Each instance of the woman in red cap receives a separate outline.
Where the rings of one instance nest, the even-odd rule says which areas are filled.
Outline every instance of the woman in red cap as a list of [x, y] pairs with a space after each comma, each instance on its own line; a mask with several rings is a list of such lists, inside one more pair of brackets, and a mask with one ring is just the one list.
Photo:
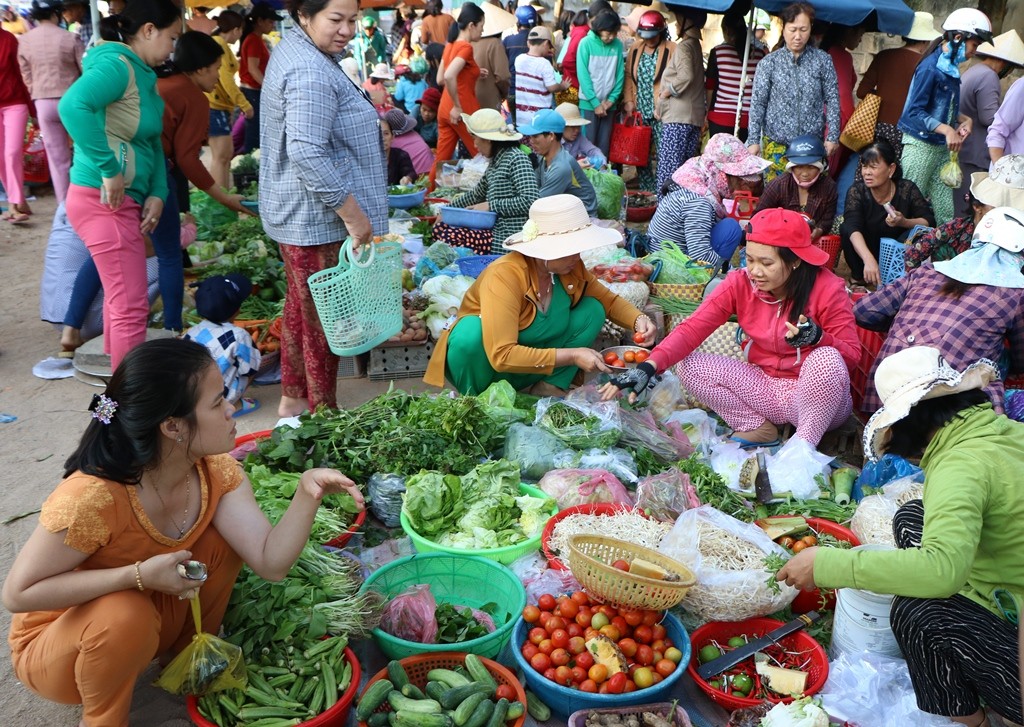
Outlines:
[[[686, 391], [714, 411], [734, 430], [732, 439], [744, 447], [778, 445], [778, 426], [789, 423], [796, 426], [795, 436], [816, 447], [824, 433], [845, 423], [852, 410], [849, 371], [858, 362], [861, 352], [850, 300], [843, 280], [824, 267], [829, 255], [812, 244], [809, 225], [800, 213], [774, 207], [755, 214], [746, 230], [746, 268], [731, 271], [686, 321], [674, 329], [651, 353], [648, 361], [612, 379], [601, 392], [610, 399], [621, 389], [629, 389], [631, 399], [645, 390], [655, 374], [674, 365]], [[696, 351], [705, 339], [734, 314], [747, 337], [744, 361]]]

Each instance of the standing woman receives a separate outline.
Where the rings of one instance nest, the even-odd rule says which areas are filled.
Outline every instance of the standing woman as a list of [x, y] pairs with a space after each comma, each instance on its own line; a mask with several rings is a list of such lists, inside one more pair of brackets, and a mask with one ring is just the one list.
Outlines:
[[20, 38], [18, 46], [18, 58], [22, 75], [35, 105], [55, 195], [59, 204], [64, 201], [68, 190], [71, 161], [70, 140], [57, 111], [58, 102], [73, 82], [81, 75], [84, 47], [79, 37], [60, 27], [62, 6], [43, 0], [34, 0], [32, 7], [32, 17], [37, 23], [36, 27]]
[[239, 51], [239, 76], [242, 93], [253, 109], [253, 114], [245, 123], [245, 153], [259, 148], [260, 92], [270, 55], [270, 50], [263, 36], [273, 31], [275, 24], [283, 19], [268, 3], [258, 2], [253, 7], [247, 17]]
[[223, 11], [217, 18], [218, 28], [212, 36], [222, 47], [223, 53], [218, 84], [207, 96], [210, 102], [209, 127], [209, 145], [212, 157], [210, 171], [217, 184], [226, 188], [231, 186], [230, 165], [234, 149], [231, 133], [231, 115], [236, 108], [240, 109], [249, 122], [254, 118], [254, 109], [238, 87], [235, 80], [240, 64], [231, 47], [241, 37], [244, 20], [241, 15], [233, 11]]
[[164, 104], [157, 93], [155, 68], [169, 58], [180, 28], [180, 9], [170, 0], [131, 0], [122, 14], [107, 19], [105, 31], [120, 37], [121, 42], [104, 42], [92, 49], [83, 64], [84, 73], [59, 101], [60, 115], [76, 146], [66, 204], [68, 219], [87, 246], [97, 267], [105, 293], [104, 314], [104, 348], [116, 370], [127, 352], [145, 340], [148, 305], [144, 235], [153, 232], [161, 216], [167, 191], [165, 162], [160, 140]]
[[654, 9], [643, 13], [638, 20], [637, 33], [643, 42], [634, 43], [627, 54], [623, 103], [623, 110], [628, 117], [638, 110], [641, 115], [644, 124], [653, 127], [652, 142], [648, 165], [638, 169], [640, 188], [647, 191], [657, 191], [655, 172], [658, 162], [658, 151], [661, 145], [662, 126], [657, 108], [662, 76], [675, 49], [675, 44], [668, 40], [668, 28], [663, 15]]
[[[719, 133], [733, 134], [735, 129], [737, 103], [742, 95], [739, 129], [735, 136], [746, 142], [750, 105], [756, 66], [766, 53], [751, 40], [749, 50], [744, 49], [747, 42], [747, 30], [744, 15], [730, 12], [722, 17], [722, 29], [724, 42], [711, 50], [705, 75], [705, 85], [707, 89], [708, 125], [709, 133], [712, 137]], [[740, 83], [742, 78], [743, 60], [745, 51], [747, 55], [746, 76], [741, 92]]]
[[23, 171], [24, 141], [31, 100], [28, 90], [22, 78], [18, 62], [18, 38], [7, 30], [0, 29], [0, 154], [0, 181], [7, 193], [10, 208], [3, 218], [10, 222], [19, 223], [27, 221], [31, 213], [25, 200], [23, 188]]
[[449, 14], [444, 12], [442, 0], [428, 0], [425, 7], [424, 15], [420, 28], [420, 43], [424, 47], [432, 43], [446, 44], [449, 29], [456, 20]]
[[701, 132], [706, 116], [705, 86], [703, 60], [701, 45], [701, 30], [706, 20], [706, 11], [682, 7], [677, 14], [680, 27], [680, 38], [668, 68], [662, 79], [659, 103], [659, 114], [663, 128], [663, 145], [657, 172], [657, 191], [660, 195], [674, 172], [685, 162], [699, 153]]
[[357, 0], [289, 0], [287, 9], [295, 23], [274, 50], [265, 77], [259, 187], [261, 219], [267, 234], [279, 243], [288, 285], [281, 336], [282, 392], [279, 415], [292, 416], [321, 405], [335, 408], [338, 359], [329, 349], [307, 282], [309, 275], [337, 264], [342, 241], [351, 236], [354, 248], [370, 244], [373, 236], [387, 230], [386, 170], [378, 114], [370, 102], [339, 66], [340, 56], [354, 36], [359, 9]]
[[962, 8], [952, 12], [943, 23], [943, 36], [935, 41], [917, 65], [898, 127], [903, 133], [902, 165], [906, 178], [913, 181], [934, 207], [937, 224], [944, 224], [954, 217], [953, 190], [942, 182], [939, 176], [940, 169], [950, 159], [950, 152], [959, 152], [966, 137], [972, 133], [973, 123], [970, 118], [959, 113], [960, 83], [960, 65], [973, 55], [982, 41], [992, 42], [991, 23], [985, 14], [976, 9]]
[[784, 8], [780, 15], [783, 22], [783, 38], [785, 46], [769, 54], [758, 64], [750, 107], [748, 144], [751, 152], [762, 156], [772, 162], [765, 180], [770, 181], [785, 170], [785, 148], [795, 137], [809, 135], [824, 139], [826, 151], [830, 155], [837, 150], [840, 133], [840, 103], [835, 69], [829, 54], [808, 44], [815, 15], [814, 8], [806, 3], [798, 2]]
[[475, 94], [477, 80], [485, 72], [476, 63], [472, 43], [481, 39], [485, 14], [477, 4], [469, 2], [463, 5], [457, 20], [459, 30], [456, 40], [445, 46], [437, 74], [437, 81], [442, 90], [442, 97], [438, 112], [438, 133], [437, 160], [430, 174], [430, 188], [433, 188], [438, 169], [443, 162], [451, 159], [459, 140], [463, 142], [472, 157], [477, 153], [472, 137], [462, 118], [471, 115], [481, 108]]
[[[857, 74], [854, 67], [853, 58], [850, 52], [859, 46], [865, 31], [864, 26], [846, 26], [832, 23], [827, 30], [820, 46], [821, 50], [827, 52], [832, 59], [837, 78], [840, 107], [840, 130], [845, 127], [854, 110], [854, 88], [857, 82]], [[849, 152], [847, 147], [841, 145], [828, 157], [828, 168], [833, 177], [837, 177], [845, 165]]]
[[612, 10], [603, 10], [592, 19], [590, 31], [580, 43], [577, 49], [577, 76], [579, 80], [579, 106], [584, 118], [591, 122], [586, 129], [586, 134], [593, 144], [599, 148], [604, 156], [608, 156], [614, 120], [612, 110], [619, 102], [625, 84], [624, 52], [622, 43], [618, 36], [621, 26], [621, 18]]

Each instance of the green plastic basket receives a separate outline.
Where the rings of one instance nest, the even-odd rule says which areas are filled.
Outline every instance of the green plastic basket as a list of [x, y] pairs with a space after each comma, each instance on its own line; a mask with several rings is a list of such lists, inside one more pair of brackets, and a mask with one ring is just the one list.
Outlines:
[[402, 330], [401, 244], [393, 242], [381, 242], [367, 246], [369, 252], [360, 258], [353, 257], [350, 237], [343, 242], [337, 266], [313, 273], [307, 281], [329, 346], [334, 354], [341, 356], [354, 356], [368, 351]]
[[[410, 538], [418, 553], [438, 552], [464, 556], [474, 555], [496, 561], [503, 564], [509, 564], [523, 556], [540, 549], [542, 533], [515, 545], [498, 548], [469, 551], [443, 546], [420, 535], [413, 529], [403, 508], [400, 515], [400, 521], [402, 529]], [[544, 498], [549, 497], [546, 493], [539, 489], [520, 483], [521, 494]], [[551, 511], [552, 516], [558, 513], [558, 508], [556, 504]]]
[[373, 636], [380, 650], [390, 659], [401, 659], [412, 655], [455, 650], [492, 658], [499, 654], [507, 642], [518, 618], [526, 604], [525, 590], [518, 577], [509, 569], [495, 561], [479, 557], [441, 553], [412, 554], [378, 569], [364, 583], [361, 590], [375, 590], [390, 598], [398, 595], [414, 585], [427, 584], [438, 603], [444, 602], [478, 609], [489, 602], [497, 605], [492, 615], [496, 629], [486, 636], [458, 643], [423, 644], [398, 638], [378, 628], [373, 630]]

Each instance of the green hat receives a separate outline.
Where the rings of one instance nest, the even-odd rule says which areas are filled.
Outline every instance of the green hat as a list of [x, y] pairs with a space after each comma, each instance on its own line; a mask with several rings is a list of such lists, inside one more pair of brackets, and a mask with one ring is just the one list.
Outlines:
[[377, 20], [369, 15], [363, 15], [361, 23], [364, 28], [369, 28], [377, 26]]

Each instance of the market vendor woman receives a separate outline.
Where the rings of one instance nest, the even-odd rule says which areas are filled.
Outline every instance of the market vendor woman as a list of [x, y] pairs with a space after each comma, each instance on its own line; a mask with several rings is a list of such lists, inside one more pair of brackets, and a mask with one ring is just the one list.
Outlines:
[[[859, 362], [860, 346], [850, 300], [843, 280], [823, 267], [829, 254], [811, 244], [811, 228], [800, 213], [774, 207], [753, 215], [746, 233], [746, 268], [730, 272], [692, 315], [670, 333], [638, 367], [612, 379], [602, 390], [608, 400], [624, 388], [642, 394], [655, 374], [674, 365], [685, 389], [723, 418], [734, 431], [732, 438], [742, 446], [778, 445], [778, 425], [795, 424], [795, 436], [816, 447], [825, 432], [843, 425], [852, 411], [849, 370]], [[696, 351], [697, 347], [734, 314], [750, 342], [745, 344], [746, 362]]]
[[479, 394], [495, 381], [507, 380], [519, 391], [532, 387], [533, 394], [565, 393], [578, 371], [609, 371], [598, 352], [591, 348], [606, 318], [642, 335], [642, 345], [652, 346], [657, 331], [652, 321], [633, 305], [611, 292], [585, 269], [579, 253], [621, 241], [620, 233], [592, 225], [582, 202], [573, 195], [556, 195], [537, 200], [530, 208], [529, 219], [523, 231], [508, 238], [503, 246], [510, 252], [490, 264], [467, 292], [454, 322], [439, 338], [423, 381], [441, 387], [446, 379], [462, 394]]
[[1024, 425], [995, 413], [983, 387], [998, 375], [993, 362], [982, 359], [957, 372], [935, 348], [919, 346], [900, 351], [881, 361], [874, 379], [883, 404], [864, 427], [864, 451], [874, 460], [887, 453], [919, 459], [925, 474], [923, 499], [908, 502], [895, 513], [893, 531], [898, 550], [860, 551], [810, 547], [794, 556], [778, 573], [778, 579], [798, 588], [854, 588], [895, 595], [890, 616], [892, 631], [907, 662], [919, 709], [973, 727], [989, 727], [985, 706], [1014, 723], [1023, 723], [1017, 630], [1024, 587], [1024, 529], [1024, 486], [1019, 475], [1024, 468]]
[[[54, 702], [83, 705], [82, 727], [114, 727], [128, 725], [135, 682], [155, 658], [165, 661], [182, 650], [196, 636], [188, 598], [199, 598], [204, 631], [216, 634], [243, 561], [262, 577], [275, 581], [284, 578], [307, 542], [314, 517], [324, 494], [349, 492], [361, 508], [364, 499], [349, 478], [334, 470], [316, 469], [303, 472], [290, 506], [275, 526], [271, 526], [254, 498], [252, 487], [236, 461], [226, 453], [235, 445], [234, 405], [227, 400], [220, 370], [203, 345], [181, 339], [159, 339], [135, 346], [116, 369], [104, 393], [93, 396], [92, 417], [75, 452], [66, 460], [65, 478], [42, 504], [39, 522], [14, 562], [3, 586], [3, 606], [15, 613], [8, 638], [15, 676], [32, 691]], [[187, 558], [205, 563], [208, 575], [204, 582], [184, 578], [176, 566]]]

